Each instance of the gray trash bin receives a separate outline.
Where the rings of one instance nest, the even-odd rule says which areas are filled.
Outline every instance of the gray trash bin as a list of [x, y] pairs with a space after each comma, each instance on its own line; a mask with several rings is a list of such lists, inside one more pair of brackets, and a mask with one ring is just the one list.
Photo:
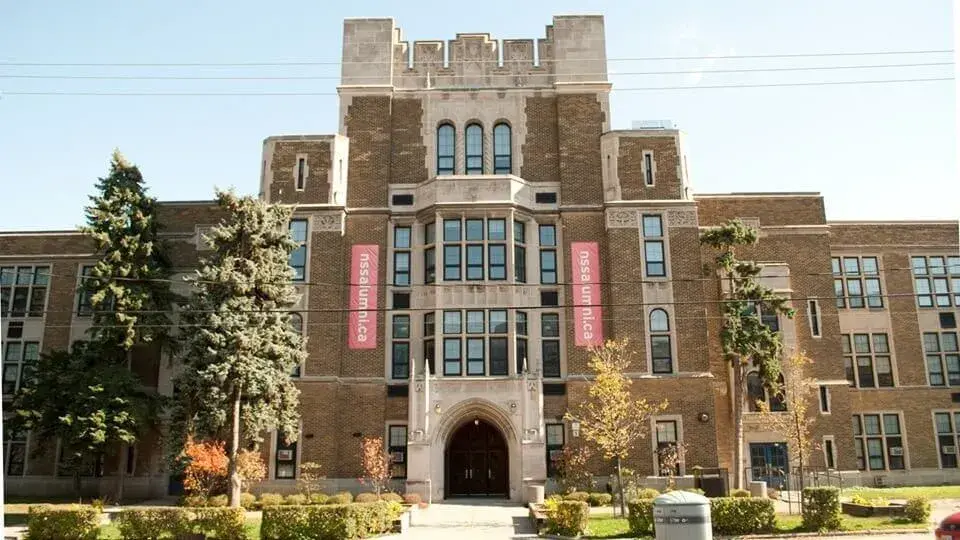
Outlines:
[[699, 494], [683, 491], [671, 491], [655, 498], [653, 502], [653, 514], [656, 540], [708, 540], [712, 538], [712, 529], [709, 499]]

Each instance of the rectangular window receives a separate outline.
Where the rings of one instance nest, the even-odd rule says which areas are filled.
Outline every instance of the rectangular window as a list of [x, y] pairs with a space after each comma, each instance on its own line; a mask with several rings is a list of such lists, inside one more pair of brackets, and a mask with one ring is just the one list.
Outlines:
[[304, 158], [298, 158], [297, 165], [296, 190], [300, 191], [304, 190], [305, 186], [306, 172], [306, 164]]
[[401, 286], [405, 287], [410, 285], [411, 232], [411, 228], [407, 226], [394, 228], [394, 275], [393, 282], [394, 286]]
[[829, 391], [828, 387], [820, 385], [819, 388], [819, 392], [820, 412], [825, 414], [830, 412], [830, 406]]
[[958, 351], [958, 334], [954, 332], [941, 332], [923, 333], [923, 343], [930, 386], [960, 386], [960, 351]]
[[466, 280], [484, 280], [484, 262], [483, 245], [466, 245]]
[[405, 379], [409, 377], [410, 354], [410, 315], [402, 314], [404, 315], [393, 315], [392, 322], [392, 364], [391, 377], [394, 379]]
[[851, 256], [847, 257], [832, 257], [832, 265], [837, 308], [854, 308], [883, 308], [883, 299], [878, 258], [874, 256], [866, 256], [862, 257]]
[[456, 281], [461, 280], [461, 249], [459, 245], [449, 246], [451, 245], [444, 245], [444, 281]]
[[808, 316], [810, 323], [810, 328], [812, 337], [821, 337], [820, 322], [820, 315], [818, 301], [816, 300], [808, 300]]
[[825, 464], [827, 469], [835, 469], [835, 457], [834, 440], [831, 438], [825, 438], [823, 447], [824, 451]]
[[94, 265], [85, 265], [81, 267], [81, 277], [78, 284], [77, 316], [82, 317], [87, 317], [93, 315], [93, 310], [91, 300], [92, 293], [86, 288], [89, 284], [87, 279], [92, 273]]
[[50, 266], [22, 266], [16, 267], [10, 266], [0, 268], [0, 317], [43, 317], [50, 274]]
[[432, 311], [424, 314], [423, 319], [423, 351], [425, 363], [429, 366], [430, 373], [436, 373], [435, 365], [434, 361], [435, 357], [435, 342], [434, 340], [436, 327], [435, 324], [435, 315]]
[[490, 244], [488, 247], [488, 278], [491, 280], [506, 280], [506, 246], [503, 244]]
[[[669, 466], [661, 461], [665, 453], [669, 452], [671, 449], [675, 449], [678, 443], [678, 436], [677, 421], [656, 421], [655, 426], [655, 430], [657, 454], [655, 458], [657, 462], [657, 468], [655, 472], [658, 476], [666, 476], [670, 474]], [[679, 462], [674, 465], [673, 475], [680, 475], [680, 464]]]
[[556, 477], [558, 469], [558, 464], [559, 460], [562, 455], [565, 442], [565, 432], [563, 423], [548, 423], [546, 426], [546, 443], [547, 473], [548, 477]]
[[857, 454], [859, 470], [901, 470], [905, 468], [903, 445], [903, 434], [899, 415], [894, 413], [876, 414], [853, 415], [855, 447]]
[[935, 307], [948, 308], [952, 306], [960, 308], [960, 277], [955, 277], [960, 275], [960, 257], [956, 256], [913, 256], [911, 260], [914, 277], [914, 286], [918, 307]]
[[388, 451], [391, 463], [391, 477], [402, 479], [407, 477], [407, 425], [390, 425], [388, 428]]
[[518, 221], [514, 221], [514, 279], [519, 283], [526, 283], [526, 258], [525, 235], [525, 226], [523, 222]]
[[506, 376], [508, 373], [508, 342], [506, 337], [489, 337], [489, 343], [490, 365], [490, 375], [497, 376]]
[[424, 224], [424, 283], [434, 283], [436, 279], [436, 253], [434, 245], [436, 240], [436, 224], [433, 222]]
[[528, 318], [526, 312], [516, 311], [516, 356], [515, 360], [516, 364], [516, 373], [520, 374], [523, 373], [528, 365]]
[[666, 268], [662, 224], [662, 219], [660, 215], [643, 215], [643, 224], [645, 275], [648, 277], [666, 277]]
[[542, 313], [541, 319], [542, 353], [543, 377], [561, 377], [560, 361], [559, 322], [559, 314], [555, 313]]
[[485, 365], [485, 347], [483, 338], [467, 338], [467, 375], [479, 375], [481, 376], [486, 374]]
[[935, 412], [934, 417], [940, 465], [941, 468], [958, 468], [958, 445], [960, 434], [960, 412], [954, 411], [952, 412]]
[[286, 443], [281, 433], [277, 433], [276, 440], [275, 471], [275, 479], [295, 479], [297, 467], [297, 454], [298, 446], [296, 441]]
[[[895, 386], [887, 333], [881, 333], [875, 334], [857, 334], [841, 336], [847, 377], [853, 387], [867, 388], [886, 387], [891, 387]], [[852, 338], [853, 350], [850, 346]]]
[[26, 434], [20, 431], [14, 432], [5, 428], [3, 435], [3, 461], [5, 468], [4, 472], [6, 476], [21, 476], [25, 473], [26, 450]]
[[26, 342], [6, 340], [5, 344], [2, 364], [3, 368], [2, 393], [5, 397], [13, 395], [20, 387], [23, 381], [23, 376], [25, 368], [36, 363], [39, 358], [39, 343], [30, 341]]
[[651, 335], [650, 339], [651, 343], [652, 372], [656, 374], [668, 374], [673, 373], [671, 345], [671, 339], [669, 334], [663, 335]]
[[643, 152], [644, 164], [644, 177], [646, 186], [654, 186], [653, 156], [652, 152]]
[[461, 375], [461, 342], [460, 338], [444, 338], [444, 376], [457, 376]]
[[291, 253], [289, 259], [289, 264], [293, 271], [294, 275], [293, 280], [300, 282], [305, 281], [306, 277], [307, 253], [307, 244], [308, 222], [306, 219], [292, 219], [290, 223], [289, 227], [292, 240], [298, 245]]
[[558, 280], [557, 271], [557, 263], [556, 250], [557, 242], [555, 225], [539, 225], [540, 257], [540, 282], [546, 284], [556, 284]]

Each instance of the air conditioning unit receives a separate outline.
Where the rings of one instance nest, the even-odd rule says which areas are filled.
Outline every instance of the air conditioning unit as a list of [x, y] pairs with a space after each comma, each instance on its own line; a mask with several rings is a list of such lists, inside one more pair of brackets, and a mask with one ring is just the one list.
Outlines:
[[890, 455], [893, 456], [903, 456], [903, 448], [901, 447], [892, 447], [888, 450], [890, 450]]
[[288, 449], [286, 450], [277, 450], [277, 461], [293, 461], [293, 451]]
[[402, 463], [404, 460], [404, 452], [402, 451], [395, 451], [391, 453], [391, 459], [392, 463]]
[[952, 455], [957, 453], [956, 451], [956, 447], [954, 446], [943, 446], [942, 449], [943, 453]]

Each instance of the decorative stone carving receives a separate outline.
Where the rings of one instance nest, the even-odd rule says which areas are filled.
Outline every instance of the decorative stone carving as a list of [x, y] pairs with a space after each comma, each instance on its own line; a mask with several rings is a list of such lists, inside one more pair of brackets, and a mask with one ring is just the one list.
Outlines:
[[423, 390], [423, 383], [419, 382], [415, 385], [415, 391], [418, 392], [422, 392]]
[[312, 215], [312, 221], [313, 231], [318, 232], [342, 232], [343, 228], [343, 213], [339, 212], [331, 212], [327, 213], [316, 213]]
[[672, 209], [667, 212], [667, 221], [668, 227], [678, 228], [687, 227], [698, 227], [696, 211], [692, 209]]
[[610, 209], [606, 211], [606, 228], [634, 228], [638, 227], [637, 211], [634, 209]]

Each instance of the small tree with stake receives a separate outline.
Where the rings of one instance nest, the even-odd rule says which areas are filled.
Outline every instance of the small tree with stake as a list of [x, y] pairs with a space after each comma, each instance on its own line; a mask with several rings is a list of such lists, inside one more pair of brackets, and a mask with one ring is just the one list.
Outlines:
[[361, 441], [361, 465], [364, 475], [361, 479], [361, 483], [369, 483], [378, 497], [388, 484], [391, 477], [391, 462], [390, 457], [385, 451], [382, 438], [378, 437], [364, 437]]
[[734, 487], [742, 490], [744, 477], [742, 468], [744, 439], [743, 424], [744, 405], [746, 390], [746, 376], [749, 369], [756, 368], [761, 380], [768, 389], [774, 389], [779, 382], [782, 345], [779, 333], [764, 325], [759, 311], [792, 317], [794, 311], [786, 306], [786, 298], [774, 292], [760, 283], [761, 266], [752, 261], [742, 261], [737, 258], [735, 250], [739, 247], [755, 245], [758, 240], [758, 231], [735, 219], [705, 231], [701, 236], [701, 244], [715, 248], [719, 252], [715, 260], [723, 280], [727, 283], [726, 297], [721, 305], [723, 324], [720, 336], [724, 356], [731, 367], [734, 429]]
[[579, 404], [577, 410], [566, 415], [568, 419], [580, 422], [585, 439], [595, 445], [605, 460], [615, 460], [620, 510], [622, 515], [627, 515], [622, 474], [622, 462], [634, 449], [637, 443], [647, 435], [650, 418], [668, 405], [666, 400], [658, 404], [649, 403], [643, 398], [633, 399], [630, 390], [632, 381], [624, 374], [631, 362], [631, 355], [627, 350], [628, 340], [609, 340], [603, 345], [592, 349], [589, 365], [595, 376], [589, 388], [588, 399]]
[[290, 377], [291, 371], [305, 359], [302, 336], [291, 327], [289, 311], [298, 299], [288, 262], [289, 254], [296, 247], [289, 234], [290, 208], [266, 204], [252, 197], [238, 197], [230, 192], [218, 192], [217, 201], [227, 215], [211, 232], [208, 239], [214, 253], [202, 262], [196, 275], [189, 280], [195, 290], [184, 316], [189, 329], [182, 373], [177, 379], [178, 396], [172, 422], [173, 440], [178, 446], [189, 435], [228, 441], [230, 505], [239, 508], [242, 481], [238, 469], [238, 453], [244, 445], [260, 442], [261, 433], [274, 428], [287, 440], [297, 439], [299, 392]]

